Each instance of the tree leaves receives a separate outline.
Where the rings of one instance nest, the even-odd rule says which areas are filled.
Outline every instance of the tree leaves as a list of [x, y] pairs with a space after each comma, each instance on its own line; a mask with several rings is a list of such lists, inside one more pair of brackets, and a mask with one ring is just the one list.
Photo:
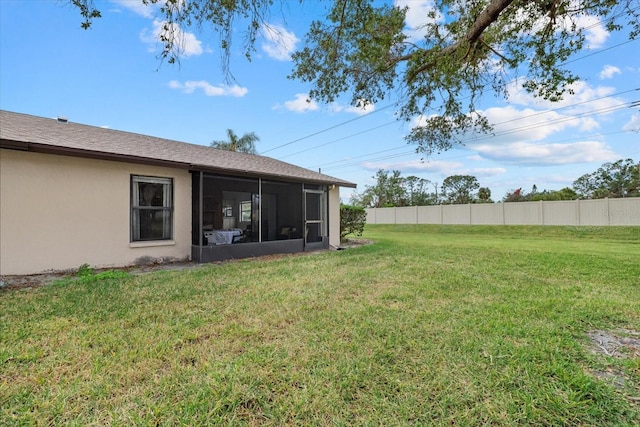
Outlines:
[[[640, 35], [640, 0], [593, 0], [585, 1], [563, 0], [434, 0], [432, 9], [427, 11], [420, 25], [407, 26], [407, 9], [367, 0], [335, 0], [325, 17], [312, 23], [306, 36], [304, 47], [293, 55], [294, 67], [289, 77], [311, 84], [310, 98], [329, 104], [344, 96], [349, 97], [352, 104], [373, 103], [393, 97], [397, 100], [397, 118], [415, 124], [406, 139], [427, 155], [453, 148], [469, 132], [491, 133], [492, 126], [476, 107], [480, 98], [488, 92], [503, 97], [508, 97], [508, 86], [518, 78], [525, 90], [534, 95], [553, 102], [559, 102], [579, 76], [567, 68], [567, 60], [585, 46], [588, 29], [594, 26], [615, 32], [627, 27], [630, 39]], [[233, 80], [229, 65], [233, 34], [241, 33], [239, 26], [243, 26], [245, 35], [242, 50], [247, 60], [251, 60], [258, 34], [275, 0], [142, 0], [144, 4], [157, 6], [158, 19], [171, 29], [184, 27], [211, 28], [220, 35], [219, 51], [226, 80]], [[172, 63], [178, 61], [181, 51], [180, 31], [165, 31], [160, 41], [164, 46], [159, 58]], [[89, 28], [93, 19], [101, 17], [92, 0], [70, 0], [84, 19], [82, 28]]]
[[476, 107], [478, 99], [490, 90], [499, 96], [507, 96], [507, 86], [520, 76], [524, 90], [554, 103], [560, 100], [578, 76], [566, 68], [567, 59], [583, 48], [586, 37], [584, 17], [593, 17], [612, 31], [623, 28], [616, 20], [628, 16], [632, 38], [638, 35], [638, 0], [596, 0], [578, 3], [567, 0], [532, 1], [524, 0], [441, 0], [433, 2], [435, 9], [425, 16], [420, 38], [410, 37], [404, 24], [407, 9], [385, 6], [375, 7], [367, 0], [342, 0], [336, 2], [326, 20], [314, 22], [307, 36], [304, 48], [293, 56], [295, 65], [292, 77], [312, 84], [311, 97], [322, 102], [331, 102], [343, 95], [350, 96], [352, 103], [364, 98], [372, 103], [393, 95], [398, 99], [398, 118], [409, 122], [421, 118], [406, 139], [417, 146], [417, 151], [430, 154], [447, 150], [458, 144], [464, 135], [472, 132], [491, 133], [491, 125]]
[[593, 199], [608, 197], [612, 198], [627, 197], [636, 197], [640, 196], [640, 164], [636, 164], [631, 158], [627, 159], [621, 159], [613, 163], [609, 162], [605, 163], [595, 171], [589, 174], [584, 175], [575, 180], [573, 184], [574, 188], [581, 198], [595, 198]]
[[209, 145], [212, 147], [229, 151], [233, 151], [253, 154], [257, 154], [255, 144], [260, 139], [255, 132], [245, 133], [242, 137], [238, 137], [232, 129], [227, 129], [228, 141], [214, 141]]

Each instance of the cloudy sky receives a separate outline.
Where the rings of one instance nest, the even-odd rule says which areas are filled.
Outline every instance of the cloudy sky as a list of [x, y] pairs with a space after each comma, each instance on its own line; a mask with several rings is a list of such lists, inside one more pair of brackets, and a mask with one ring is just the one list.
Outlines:
[[[569, 65], [584, 78], [573, 86], [574, 95], [553, 104], [534, 99], [513, 84], [508, 101], [487, 93], [480, 107], [495, 126], [494, 135], [468, 138], [464, 146], [425, 159], [403, 140], [411, 125], [395, 120], [392, 100], [361, 109], [339, 102], [326, 106], [307, 101], [308, 86], [287, 78], [292, 68], [291, 53], [301, 46], [310, 21], [321, 16], [327, 4], [308, 1], [275, 11], [261, 30], [251, 63], [234, 51], [229, 65], [235, 81], [229, 84], [222, 73], [217, 35], [214, 31], [173, 28], [182, 34], [182, 57], [177, 66], [158, 61], [158, 36], [164, 27], [152, 8], [143, 6], [139, 0], [95, 0], [103, 15], [89, 31], [80, 29], [81, 16], [63, 0], [0, 0], [0, 109], [47, 117], [66, 116], [70, 121], [206, 145], [215, 140], [225, 140], [227, 128], [237, 133], [254, 132], [261, 138], [257, 145], [259, 153], [357, 183], [361, 192], [378, 169], [396, 170], [441, 184], [447, 176], [463, 174], [474, 175], [482, 186], [491, 188], [493, 200], [501, 200], [506, 192], [517, 188], [556, 190], [570, 185], [578, 176], [595, 171], [602, 163], [629, 157], [640, 162], [640, 109], [632, 104], [640, 99], [640, 40], [629, 42], [625, 34], [610, 34], [595, 20], [585, 20], [584, 26], [589, 29], [588, 48], [576, 56]], [[430, 0], [397, 1], [408, 5], [407, 34], [416, 38]], [[233, 42], [242, 45], [243, 33], [235, 30]], [[343, 190], [342, 199], [348, 201], [352, 190]]]

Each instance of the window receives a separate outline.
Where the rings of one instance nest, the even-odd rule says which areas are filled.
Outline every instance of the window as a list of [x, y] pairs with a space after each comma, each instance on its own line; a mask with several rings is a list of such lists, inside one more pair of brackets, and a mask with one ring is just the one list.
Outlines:
[[132, 176], [131, 181], [131, 241], [168, 240], [172, 239], [173, 219], [173, 182], [171, 178], [164, 178], [140, 176]]
[[250, 200], [248, 201], [242, 201], [240, 204], [240, 221], [245, 222], [251, 222], [252, 204]]

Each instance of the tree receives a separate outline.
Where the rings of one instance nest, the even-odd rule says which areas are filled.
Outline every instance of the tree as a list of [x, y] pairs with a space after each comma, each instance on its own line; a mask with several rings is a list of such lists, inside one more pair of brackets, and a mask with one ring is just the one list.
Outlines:
[[351, 203], [357, 206], [368, 207], [396, 207], [426, 205], [434, 203], [434, 196], [427, 191], [431, 181], [414, 176], [402, 177], [400, 171], [396, 170], [389, 172], [379, 169], [374, 177], [376, 180], [376, 184], [366, 186], [365, 190], [360, 194], [353, 195], [351, 199]]
[[447, 177], [444, 181], [441, 188], [442, 196], [447, 204], [465, 204], [474, 202], [475, 196], [474, 191], [479, 189], [480, 185], [475, 177], [467, 175], [456, 175]]
[[503, 198], [503, 202], [519, 202], [526, 201], [525, 195], [523, 194], [522, 189], [523, 188], [517, 188], [519, 189], [512, 190], [507, 193]]
[[256, 154], [255, 142], [259, 141], [259, 137], [254, 132], [246, 133], [241, 137], [238, 137], [231, 128], [227, 130], [228, 141], [213, 141], [210, 145], [215, 148], [232, 151], [242, 152], [252, 154]]
[[593, 173], [583, 175], [573, 182], [573, 186], [578, 195], [582, 198], [601, 198], [608, 197], [612, 198], [627, 197], [635, 197], [640, 196], [640, 165], [636, 164], [631, 158], [627, 159], [621, 159], [612, 163], [609, 162], [605, 163]]
[[404, 186], [406, 194], [406, 206], [422, 206], [435, 204], [435, 198], [433, 194], [429, 193], [428, 189], [431, 183], [429, 180], [413, 176], [404, 177]]
[[564, 65], [573, 53], [583, 49], [588, 28], [579, 21], [588, 15], [600, 19], [608, 30], [620, 30], [619, 15], [627, 16], [632, 38], [638, 36], [639, 27], [637, 0], [616, 1], [610, 0], [575, 1], [571, 0], [441, 0], [433, 2], [437, 7], [427, 13], [419, 30], [422, 37], [412, 38], [407, 35], [405, 15], [408, 9], [383, 5], [376, 7], [366, 0], [336, 1], [325, 20], [313, 22], [306, 37], [304, 48], [293, 55], [295, 66], [292, 76], [312, 85], [311, 98], [330, 103], [343, 94], [349, 95], [353, 105], [379, 102], [395, 90], [398, 94], [398, 116], [409, 122], [421, 116], [420, 124], [414, 127], [407, 139], [418, 145], [419, 151], [430, 153], [449, 149], [467, 133], [473, 131], [489, 132], [492, 128], [483, 113], [476, 108], [476, 103], [484, 92], [491, 88], [499, 95], [507, 96], [510, 83], [517, 77], [522, 77], [521, 84], [526, 91], [547, 100], [558, 102], [578, 77]]
[[404, 189], [402, 185], [402, 179], [400, 175], [400, 171], [395, 170], [390, 173], [380, 168], [374, 177], [377, 182], [373, 185], [367, 185], [363, 193], [352, 196], [352, 204], [364, 207], [382, 207], [403, 206], [404, 194]]
[[534, 185], [531, 192], [527, 194], [528, 193], [523, 192], [521, 188], [508, 192], [503, 199], [504, 202], [517, 202], [540, 201], [574, 200], [578, 198], [577, 194], [573, 189], [566, 187], [559, 190], [548, 190], [538, 191], [536, 185]]
[[[331, 102], [344, 95], [349, 96], [353, 105], [367, 105], [389, 97], [392, 91], [397, 92], [397, 116], [406, 122], [422, 117], [406, 139], [426, 154], [449, 149], [465, 134], [472, 131], [491, 132], [491, 125], [475, 105], [482, 94], [491, 88], [499, 96], [508, 96], [508, 87], [517, 76], [521, 86], [530, 93], [550, 101], [559, 101], [579, 77], [566, 67], [569, 58], [582, 49], [593, 21], [609, 31], [618, 31], [628, 26], [630, 39], [636, 38], [640, 32], [640, 0], [540, 0], [439, 0], [424, 14], [422, 26], [407, 29], [406, 8], [374, 3], [370, 0], [338, 0], [331, 2], [325, 19], [313, 22], [306, 36], [304, 47], [293, 55], [294, 65], [291, 77], [311, 84], [310, 96], [318, 101]], [[230, 75], [228, 68], [232, 37], [235, 22], [245, 22], [243, 53], [249, 60], [255, 49], [255, 41], [275, 0], [141, 0], [147, 4], [159, 4], [157, 19], [163, 23], [160, 40], [164, 47], [159, 57], [175, 63], [181, 52], [181, 27], [211, 27], [220, 34], [220, 48], [225, 74]], [[84, 19], [82, 26], [89, 29], [93, 20], [100, 17], [93, 0], [70, 0]], [[419, 31], [420, 37], [410, 36], [411, 30]]]
[[572, 188], [566, 187], [556, 191], [554, 190], [544, 190], [541, 192], [533, 192], [525, 196], [526, 201], [550, 201], [571, 200], [575, 200], [579, 198], [576, 192]]
[[494, 203], [491, 199], [491, 190], [487, 187], [480, 187], [478, 190], [478, 199], [483, 203]]

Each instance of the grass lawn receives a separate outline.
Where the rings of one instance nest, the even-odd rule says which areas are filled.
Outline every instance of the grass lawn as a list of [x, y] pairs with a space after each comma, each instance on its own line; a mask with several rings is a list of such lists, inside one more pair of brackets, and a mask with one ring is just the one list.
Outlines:
[[601, 228], [587, 227], [367, 226], [365, 237], [376, 244], [341, 251], [213, 264], [184, 271], [166, 271], [136, 276], [117, 271], [83, 275], [36, 289], [0, 291], [0, 425], [520, 425], [617, 426], [640, 425], [640, 355], [632, 347], [596, 353], [588, 333], [600, 330], [626, 336], [629, 343], [640, 328], [640, 227]]

